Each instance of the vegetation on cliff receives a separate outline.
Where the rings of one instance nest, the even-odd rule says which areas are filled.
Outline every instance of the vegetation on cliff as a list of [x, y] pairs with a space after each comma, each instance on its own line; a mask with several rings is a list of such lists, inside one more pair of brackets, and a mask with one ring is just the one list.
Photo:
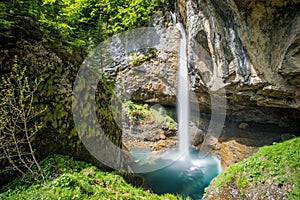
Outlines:
[[271, 146], [266, 146], [261, 148], [252, 156], [236, 164], [232, 165], [227, 168], [218, 176], [213, 181], [208, 189], [207, 187], [205, 199], [213, 199], [218, 198], [225, 199], [229, 198], [240, 199], [240, 198], [247, 199], [299, 199], [300, 197], [300, 138], [299, 137], [280, 143], [276, 143]]
[[[8, 30], [12, 27], [17, 26], [20, 28], [25, 28], [19, 26], [18, 22], [24, 18], [29, 18], [41, 29], [45, 39], [58, 43], [61, 48], [85, 48], [89, 46], [95, 46], [104, 39], [114, 33], [131, 29], [147, 24], [148, 19], [158, 7], [161, 2], [160, 0], [99, 0], [85, 0], [81, 1], [59, 0], [16, 0], [18, 1], [1, 2], [0, 4], [2, 17], [0, 21], [0, 28]], [[9, 31], [4, 31], [1, 37], [14, 37], [13, 33]], [[23, 30], [27, 32], [31, 30]]]
[[[27, 125], [30, 130], [35, 128], [35, 123], [39, 125], [39, 129], [30, 140], [32, 144], [32, 152], [36, 153], [37, 160], [53, 153], [64, 153], [90, 162], [89, 154], [81, 143], [74, 127], [72, 112], [72, 89], [76, 74], [84, 58], [90, 50], [103, 40], [115, 33], [146, 25], [150, 16], [159, 10], [159, 5], [167, 3], [159, 0], [126, 0], [114, 1], [102, 0], [98, 1], [92, 0], [73, 1], [65, 0], [14, 0], [16, 1], [0, 2], [0, 68], [2, 80], [7, 80], [13, 70], [12, 66], [17, 65], [24, 74], [29, 86], [35, 85], [34, 80], [42, 80], [34, 90], [32, 105], [24, 104], [36, 108], [47, 108], [44, 112], [31, 118]], [[111, 91], [110, 84], [105, 80], [100, 80], [97, 96], [97, 113], [100, 119], [105, 118], [101, 124], [106, 133], [116, 145], [120, 145], [120, 131], [112, 119], [110, 104]], [[10, 158], [2, 150], [12, 144], [10, 134], [3, 135], [9, 126], [4, 127], [1, 120], [0, 135], [1, 144], [0, 147], [0, 185], [11, 179], [10, 170], [21, 166], [11, 166]], [[7, 113], [1, 117], [13, 116], [13, 112], [1, 105], [7, 105], [7, 98], [1, 98], [0, 104], [2, 109], [1, 113]], [[23, 150], [26, 145], [20, 140], [17, 146]], [[14, 96], [8, 98], [18, 101], [19, 96], [16, 92]], [[1, 83], [0, 90], [6, 90], [8, 86]], [[20, 138], [23, 134], [21, 129], [17, 133], [13, 133]], [[21, 120], [14, 120], [16, 126], [22, 125]], [[18, 156], [13, 158], [18, 165]], [[9, 87], [15, 88], [15, 84], [10, 84]], [[18, 80], [12, 80], [13, 83]]]
[[182, 198], [168, 194], [160, 196], [149, 192], [142, 188], [135, 187], [125, 181], [126, 173], [121, 171], [109, 173], [101, 171], [95, 166], [80, 161], [76, 161], [69, 157], [58, 155], [51, 155], [41, 162], [41, 165], [44, 170], [46, 180], [46, 184], [41, 184], [33, 183], [30, 176], [18, 178], [9, 184], [3, 187], [2, 192], [0, 195], [0, 199], [11, 199], [15, 200], [20, 199], [98, 199], [153, 199], [157, 200], [161, 199], [170, 200], [175, 199], [177, 200]]

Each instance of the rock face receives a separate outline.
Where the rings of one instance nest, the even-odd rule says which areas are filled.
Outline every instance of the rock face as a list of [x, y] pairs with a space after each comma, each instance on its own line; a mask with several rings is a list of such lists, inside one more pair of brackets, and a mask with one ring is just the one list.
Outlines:
[[[300, 1], [280, 1], [276, 0], [268, 1], [251, 1], [229, 0], [225, 1], [213, 0], [205, 0], [201, 1], [191, 0], [186, 2], [185, 7], [186, 11], [182, 12], [184, 0], [180, 0], [178, 4], [180, 13], [186, 16], [182, 16], [189, 38], [189, 68], [193, 90], [200, 94], [206, 91], [208, 95], [211, 82], [218, 78], [223, 79], [223, 85], [220, 87], [225, 87], [228, 104], [228, 114], [236, 118], [242, 118], [250, 120], [254, 118], [259, 118], [263, 121], [268, 119], [263, 107], [290, 109], [287, 116], [289, 118], [299, 119], [300, 101], [299, 79], [300, 75], [300, 42]], [[274, 112], [283, 112], [279, 109], [273, 109]], [[282, 121], [279, 117], [277, 120]]]
[[[38, 159], [42, 159], [51, 154], [56, 153], [68, 155], [96, 164], [97, 166], [107, 168], [93, 157], [82, 143], [75, 128], [72, 113], [72, 95], [73, 85], [78, 69], [79, 69], [84, 57], [80, 52], [74, 51], [73, 54], [65, 50], [55, 42], [45, 39], [39, 27], [38, 23], [32, 18], [20, 15], [11, 18], [16, 22], [8, 28], [1, 27], [0, 42], [0, 64], [1, 78], [12, 69], [10, 68], [14, 63], [14, 58], [17, 58], [17, 64], [23, 67], [27, 67], [26, 74], [29, 80], [33, 82], [35, 78], [43, 80], [39, 88], [35, 93], [36, 97], [34, 101], [33, 105], [37, 107], [47, 108], [44, 113], [34, 118], [34, 121], [43, 122], [43, 127], [33, 139], [32, 144]], [[107, 133], [110, 132], [111, 140], [121, 145], [121, 136], [120, 131], [116, 124], [111, 120], [107, 120], [111, 112], [108, 110], [109, 100], [109, 90], [105, 90], [99, 82], [99, 90], [97, 98], [103, 97], [100, 102], [102, 110], [108, 111], [106, 116], [102, 115], [105, 120], [101, 120], [107, 125]], [[0, 175], [0, 186], [6, 183], [16, 176], [15, 172], [1, 150], [0, 153], [0, 166], [1, 170]], [[9, 33], [9, 36], [1, 33]], [[112, 139], [115, 135], [117, 140]], [[9, 170], [4, 170], [7, 166]]]
[[[185, 26], [187, 34], [188, 48], [188, 57], [190, 84], [191, 91], [195, 94], [191, 100], [200, 107], [201, 112], [211, 113], [211, 97], [221, 90], [225, 90], [226, 96], [226, 117], [239, 121], [249, 121], [273, 123], [283, 126], [292, 126], [299, 131], [299, 127], [296, 122], [300, 120], [300, 55], [299, 51], [300, 39], [300, 16], [299, 11], [300, 1], [281, 1], [275, 0], [269, 1], [205, 0], [201, 1], [191, 0], [178, 0], [177, 22], [181, 21]], [[154, 56], [143, 59], [147, 55], [143, 54], [137, 56], [137, 62], [127, 56], [127, 64], [117, 63], [113, 67], [114, 78], [119, 86], [116, 90], [120, 93], [129, 93], [132, 100], [172, 105], [176, 103], [177, 80], [176, 82], [178, 60], [179, 40], [180, 34], [173, 26], [171, 17], [167, 14], [163, 17], [155, 16], [150, 24], [159, 32], [164, 29], [160, 43]], [[135, 64], [129, 67], [130, 62]], [[218, 98], [224, 98], [220, 94]]]
[[[113, 78], [115, 82], [115, 89], [117, 96], [124, 100], [128, 98], [135, 101], [140, 101], [152, 103], [160, 103], [166, 105], [176, 105], [177, 75], [178, 54], [180, 35], [177, 29], [174, 28], [170, 21], [161, 16], [153, 17], [153, 24], [154, 28], [150, 28], [150, 30], [144, 30], [151, 32], [157, 32], [159, 36], [151, 38], [152, 41], [147, 44], [153, 46], [153, 50], [144, 50], [141, 48], [133, 49], [129, 46], [124, 45], [125, 52], [133, 52], [126, 55], [122, 55], [126, 63], [123, 67], [119, 63], [114, 67], [118, 69]], [[132, 30], [131, 34], [136, 38], [140, 38], [140, 29], [136, 32]], [[166, 28], [164, 23], [169, 24]]]
[[[217, 114], [226, 115], [226, 121], [234, 121], [235, 127], [223, 128], [221, 137], [213, 150], [221, 159], [223, 168], [250, 155], [258, 147], [280, 140], [280, 135], [286, 132], [295, 133], [300, 130], [300, 92], [299, 88], [300, 64], [300, 13], [299, 15], [300, 1], [272, 1], [204, 0], [200, 1], [192, 0], [178, 0], [177, 22], [182, 22], [186, 30], [188, 46], [188, 61], [191, 95], [191, 101], [204, 113], [210, 114], [212, 110], [212, 101], [215, 97]], [[135, 101], [172, 106], [176, 104], [178, 52], [180, 47], [179, 40], [180, 36], [179, 31], [175, 28], [169, 13], [164, 16], [157, 16], [152, 19], [151, 24], [161, 35], [155, 53], [151, 56], [142, 50], [137, 50], [137, 58], [123, 57], [124, 62], [120, 62], [115, 65], [113, 76], [117, 94]], [[200, 148], [207, 132], [208, 124], [200, 127], [204, 134], [191, 136], [194, 145]], [[256, 122], [265, 126], [259, 128], [259, 134]], [[222, 105], [222, 98], [226, 99], [226, 105]], [[218, 113], [225, 107], [226, 112]], [[265, 138], [261, 138], [260, 134], [266, 134]], [[223, 89], [226, 93], [221, 95]]]
[[[299, 82], [300, 70], [300, 1], [289, 1], [273, 0], [269, 1], [211, 0], [177, 0], [177, 21], [184, 24], [187, 34], [189, 78], [192, 103], [204, 113], [212, 114], [212, 103], [217, 104], [215, 108], [217, 114], [226, 116], [226, 121], [232, 121], [241, 128], [232, 130], [237, 132], [234, 136], [230, 135], [230, 129], [223, 128], [223, 132], [214, 152], [221, 157], [223, 168], [250, 155], [257, 147], [280, 140], [280, 134], [287, 133], [297, 133], [300, 129], [300, 86]], [[134, 101], [171, 106], [176, 105], [178, 52], [180, 47], [179, 40], [180, 36], [169, 13], [163, 16], [157, 15], [151, 20], [151, 24], [160, 34], [155, 53], [151, 56], [143, 50], [135, 50], [136, 58], [123, 56], [122, 61], [113, 66], [113, 77], [117, 94]], [[257, 123], [264, 125], [259, 130], [280, 128], [280, 132], [274, 131], [273, 135], [263, 138], [264, 142], [259, 143], [258, 138], [264, 131], [256, 134]], [[209, 125], [197, 127], [203, 130], [204, 135], [192, 137], [194, 145], [199, 147], [205, 138]], [[228, 149], [232, 154], [225, 153], [224, 149]], [[225, 91], [223, 96], [221, 91]]]

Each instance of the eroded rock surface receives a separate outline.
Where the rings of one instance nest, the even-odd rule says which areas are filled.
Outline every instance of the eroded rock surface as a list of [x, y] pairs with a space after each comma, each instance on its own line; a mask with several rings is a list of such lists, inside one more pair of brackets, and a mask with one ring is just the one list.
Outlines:
[[[187, 31], [189, 35], [189, 56], [191, 80], [193, 89], [199, 93], [203, 92], [203, 88], [209, 88], [212, 80], [218, 77], [223, 79], [229, 105], [229, 111], [234, 114], [246, 106], [255, 106], [257, 110], [261, 110], [257, 106], [261, 107], [284, 108], [292, 108], [296, 110], [300, 109], [299, 77], [300, 71], [299, 53], [300, 23], [300, 6], [299, 1], [245, 1], [233, 0], [221, 1], [217, 0], [209, 1], [187, 1], [186, 6], [186, 16], [184, 16]], [[184, 1], [179, 1], [180, 8]], [[237, 109], [236, 103], [241, 107]]]

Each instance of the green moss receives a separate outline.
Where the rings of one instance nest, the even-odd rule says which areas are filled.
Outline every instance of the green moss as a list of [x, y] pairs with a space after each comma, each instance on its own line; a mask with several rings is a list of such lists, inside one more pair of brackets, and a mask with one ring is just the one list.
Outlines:
[[300, 166], [299, 162], [300, 158], [300, 137], [280, 143], [275, 143], [271, 146], [266, 146], [261, 148], [252, 156], [244, 160], [225, 169], [220, 175], [216, 177], [212, 183], [213, 188], [217, 188], [224, 187], [226, 183], [235, 182], [239, 189], [242, 194], [244, 190], [250, 183], [254, 184], [263, 183], [271, 178], [275, 179], [277, 183], [290, 183], [295, 185], [294, 190], [290, 193], [288, 195], [290, 199], [295, 199], [300, 198]]
[[146, 121], [154, 121], [159, 124], [161, 124], [165, 127], [171, 129], [173, 129], [177, 127], [175, 120], [166, 113], [162, 113], [158, 110], [152, 108], [148, 109], [143, 106], [143, 105], [135, 103], [131, 101], [126, 101], [123, 106], [126, 111], [131, 119], [137, 122]]
[[130, 101], [126, 101], [123, 105], [123, 107], [127, 113], [129, 117], [130, 118], [135, 121], [143, 121], [149, 119], [150, 115], [151, 115], [150, 110], [147, 109], [142, 106], [144, 105], [133, 103], [135, 102]]
[[45, 185], [34, 183], [27, 177], [20, 177], [9, 184], [3, 187], [2, 192], [0, 195], [0, 199], [50, 199], [105, 199], [179, 199], [181, 198], [168, 194], [161, 196], [155, 194], [151, 194], [143, 189], [142, 188], [134, 187], [126, 182], [120, 174], [124, 174], [124, 172], [121, 173], [117, 172], [112, 173], [100, 171], [99, 169], [92, 165], [79, 161], [75, 161], [71, 158], [59, 155], [53, 155], [42, 161], [41, 164], [45, 172], [47, 181]]

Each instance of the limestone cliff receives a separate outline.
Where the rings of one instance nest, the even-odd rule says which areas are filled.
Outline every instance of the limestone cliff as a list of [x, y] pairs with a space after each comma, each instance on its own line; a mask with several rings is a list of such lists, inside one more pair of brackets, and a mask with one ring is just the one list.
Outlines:
[[[154, 40], [147, 44], [155, 48], [155, 53], [150, 53], [141, 49], [132, 49], [127, 40], [122, 41], [132, 52], [126, 51], [127, 55], [121, 53], [112, 59], [118, 61], [111, 67], [105, 67], [104, 71], [114, 80], [117, 94], [135, 101], [172, 106], [176, 104], [177, 71], [180, 35], [179, 31], [174, 27], [174, 23], [179, 22], [184, 23], [188, 44], [188, 61], [192, 109], [192, 118], [199, 116], [199, 107], [202, 114], [212, 114], [212, 103], [216, 104], [214, 110], [215, 114], [225, 116], [226, 122], [219, 139], [219, 143], [215, 144], [215, 151], [221, 158], [224, 167], [238, 161], [251, 154], [256, 148], [285, 138], [284, 133], [296, 134], [300, 129], [300, 84], [299, 80], [300, 74], [300, 1], [268, 1], [208, 0], [178, 0], [176, 12], [177, 19], [172, 22], [171, 13], [158, 14], [151, 20], [150, 27], [154, 27], [158, 35], [149, 37]], [[201, 128], [205, 134], [210, 125], [213, 129], [218, 125], [217, 121], [211, 125], [204, 123]], [[136, 44], [144, 33], [139, 30], [131, 33], [132, 37], [136, 36]], [[246, 122], [246, 126], [238, 129], [240, 122]]]
[[272, 109], [274, 112], [287, 114], [289, 118], [299, 119], [300, 101], [299, 79], [300, 77], [300, 42], [300, 1], [281, 1], [275, 0], [271, 1], [207, 0], [198, 1], [194, 0], [187, 1], [183, 0], [179, 0], [178, 4], [179, 10], [185, 24], [187, 33], [189, 34], [190, 64], [190, 71], [193, 90], [200, 92], [209, 87], [209, 83], [214, 77], [218, 77], [223, 80], [226, 91], [228, 102], [228, 114], [238, 118], [248, 118], [248, 120], [255, 120], [260, 117], [268, 121], [268, 117], [262, 108], [286, 108], [286, 110], [278, 109]]
[[[227, 103], [227, 117], [240, 121], [249, 121], [275, 123], [284, 126], [290, 126], [292, 121], [299, 121], [300, 115], [300, 80], [300, 55], [299, 51], [300, 39], [300, 1], [281, 1], [275, 0], [271, 1], [205, 0], [200, 1], [192, 0], [178, 0], [177, 5], [177, 20], [183, 23], [187, 32], [189, 73], [191, 90], [198, 97], [193, 99], [204, 112], [210, 113], [212, 91], [225, 88]], [[135, 92], [132, 97], [133, 100], [158, 102], [165, 104], [176, 103], [175, 85], [174, 76], [178, 59], [179, 40], [178, 31], [172, 27], [171, 18], [167, 12], [164, 17], [154, 17], [150, 26], [162, 32], [157, 50], [156, 58], [145, 59], [137, 64], [135, 69], [122, 66], [114, 65], [114, 74], [119, 77], [130, 77], [124, 85], [130, 85], [135, 81], [141, 85], [139, 81], [146, 81], [134, 76], [129, 76], [132, 70], [144, 70], [145, 76], [156, 76], [155, 80], [148, 81], [140, 87], [135, 87]], [[219, 80], [218, 87], [213, 89], [216, 85], [216, 80]], [[173, 85], [172, 89], [167, 85]], [[294, 122], [294, 128], [298, 128]]]
[[[192, 0], [178, 0], [177, 5], [177, 21], [182, 22], [186, 29], [188, 44], [188, 61], [191, 92], [195, 94], [191, 100], [200, 106], [201, 112], [211, 113], [211, 97], [218, 99], [218, 90], [226, 90], [226, 118], [240, 121], [249, 121], [278, 124], [283, 127], [299, 128], [296, 122], [300, 120], [300, 80], [299, 44], [300, 38], [300, 1], [272, 1], [204, 0], [200, 1]], [[156, 56], [135, 62], [135, 67], [128, 68], [119, 62], [114, 67], [113, 74], [117, 76], [117, 80], [125, 79], [126, 90], [132, 94], [131, 100], [148, 101], [155, 103], [172, 104], [176, 103], [176, 76], [175, 71], [178, 63], [179, 35], [178, 31], [173, 28], [172, 20], [169, 13], [164, 13], [163, 17], [154, 17], [150, 24], [161, 33], [158, 38], [160, 44], [155, 47], [157, 51]], [[143, 71], [143, 79], [129, 74], [136, 73]], [[133, 88], [129, 86], [133, 83], [137, 83]], [[140, 57], [146, 56], [142, 53]]]

